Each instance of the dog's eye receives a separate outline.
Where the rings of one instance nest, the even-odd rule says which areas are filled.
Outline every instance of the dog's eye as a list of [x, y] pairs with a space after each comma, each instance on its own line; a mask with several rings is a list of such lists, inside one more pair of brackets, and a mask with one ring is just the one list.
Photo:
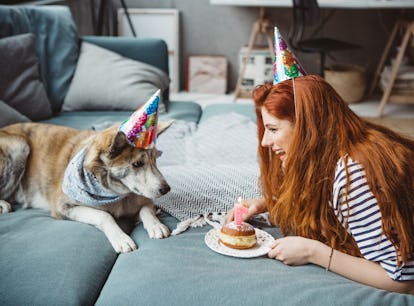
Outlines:
[[144, 162], [140, 161], [136, 161], [138, 162], [134, 162], [132, 165], [134, 166], [132, 167], [139, 168], [144, 166]]

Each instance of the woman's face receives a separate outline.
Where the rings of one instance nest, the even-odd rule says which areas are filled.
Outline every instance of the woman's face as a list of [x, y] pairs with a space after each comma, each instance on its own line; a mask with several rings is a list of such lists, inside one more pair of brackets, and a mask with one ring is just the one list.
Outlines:
[[274, 154], [278, 155], [282, 162], [282, 166], [284, 166], [284, 162], [289, 153], [289, 148], [291, 141], [293, 133], [293, 125], [290, 121], [286, 120], [279, 119], [271, 114], [262, 106], [261, 111], [262, 117], [265, 130], [261, 143], [262, 147], [270, 147], [274, 153]]

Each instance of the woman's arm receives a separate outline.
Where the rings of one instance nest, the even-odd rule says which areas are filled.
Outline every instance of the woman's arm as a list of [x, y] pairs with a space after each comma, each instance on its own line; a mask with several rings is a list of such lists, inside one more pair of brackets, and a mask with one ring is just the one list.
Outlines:
[[288, 265], [300, 265], [310, 263], [318, 265], [325, 268], [329, 266], [329, 270], [350, 279], [376, 288], [402, 293], [414, 294], [414, 281], [395, 281], [390, 278], [382, 267], [377, 263], [362, 258], [356, 257], [334, 250], [330, 259], [332, 249], [319, 241], [295, 236], [290, 236], [278, 239], [271, 245], [272, 249], [268, 254], [269, 257], [279, 260]]

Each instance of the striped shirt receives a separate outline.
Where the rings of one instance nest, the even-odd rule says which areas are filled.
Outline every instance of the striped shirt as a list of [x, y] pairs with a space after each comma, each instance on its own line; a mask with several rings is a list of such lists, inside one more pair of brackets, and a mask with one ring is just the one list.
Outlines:
[[414, 261], [405, 262], [399, 268], [397, 265], [397, 254], [395, 248], [387, 237], [382, 233], [382, 218], [378, 203], [367, 182], [365, 171], [362, 165], [354, 161], [348, 157], [346, 165], [349, 173], [350, 181], [348, 197], [349, 208], [346, 202], [346, 186], [347, 182], [344, 163], [341, 158], [336, 167], [333, 191], [333, 208], [338, 219], [345, 227], [348, 223], [348, 232], [352, 235], [358, 246], [363, 257], [368, 260], [378, 262], [387, 273], [391, 279], [400, 281], [405, 280], [414, 280]]

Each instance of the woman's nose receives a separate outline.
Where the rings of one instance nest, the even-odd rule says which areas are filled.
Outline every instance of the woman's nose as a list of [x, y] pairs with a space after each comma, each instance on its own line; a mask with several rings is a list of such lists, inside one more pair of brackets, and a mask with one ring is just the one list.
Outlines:
[[262, 138], [261, 145], [261, 146], [265, 147], [269, 147], [272, 146], [272, 142], [270, 138], [266, 136], [266, 133], [265, 133]]

